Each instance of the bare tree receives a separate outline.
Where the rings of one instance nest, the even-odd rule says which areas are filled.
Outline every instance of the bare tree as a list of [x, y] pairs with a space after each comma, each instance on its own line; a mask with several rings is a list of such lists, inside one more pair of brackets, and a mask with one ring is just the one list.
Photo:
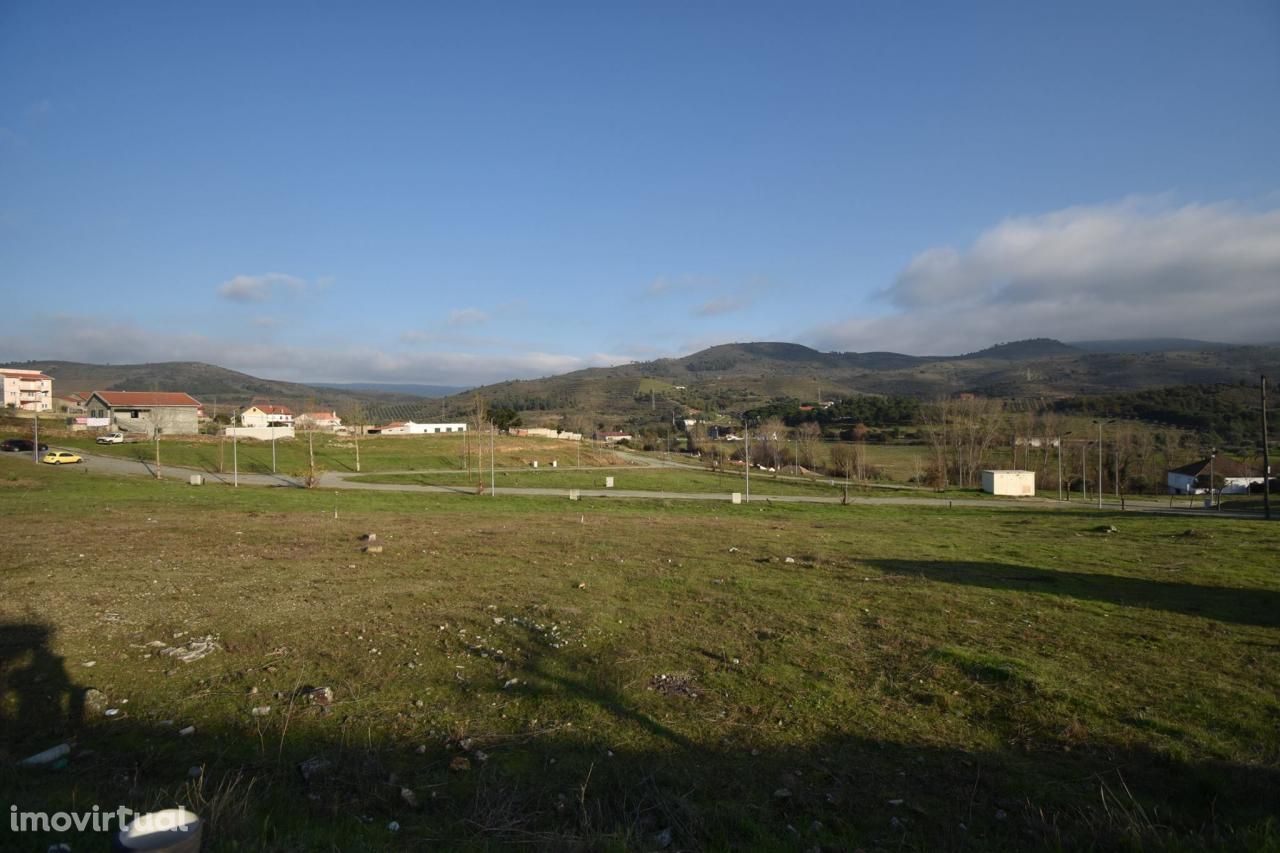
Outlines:
[[812, 470], [816, 467], [817, 451], [821, 444], [822, 432], [821, 428], [816, 422], [808, 421], [800, 425], [796, 433], [798, 456], [798, 464]]
[[487, 402], [479, 392], [473, 395], [471, 414], [476, 432], [477, 466], [476, 470], [479, 476], [479, 491], [483, 491], [484, 470], [483, 465], [483, 445], [482, 434], [489, 420], [489, 411]]
[[348, 426], [354, 438], [355, 452], [355, 466], [356, 472], [361, 472], [360, 449], [360, 436], [366, 422], [366, 411], [359, 401], [352, 401], [343, 409], [340, 416], [344, 424]]
[[763, 420], [757, 428], [757, 434], [759, 442], [756, 452], [759, 458], [767, 462], [769, 466], [776, 469], [782, 466], [784, 457], [783, 450], [786, 439], [786, 425], [780, 418], [772, 417]]
[[922, 409], [925, 432], [931, 446], [942, 486], [953, 480], [961, 486], [975, 486], [1004, 421], [1003, 405], [999, 400], [975, 397], [966, 397], [961, 399], [939, 401]]

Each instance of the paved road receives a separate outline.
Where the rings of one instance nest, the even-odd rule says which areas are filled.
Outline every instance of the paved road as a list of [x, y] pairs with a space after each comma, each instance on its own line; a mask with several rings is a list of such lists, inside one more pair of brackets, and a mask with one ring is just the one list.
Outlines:
[[[1094, 502], [1065, 502], [1044, 498], [995, 499], [940, 498], [921, 496], [878, 496], [852, 495], [847, 499], [850, 505], [965, 507], [1000, 509], [1026, 508], [1075, 510], [1095, 508]], [[347, 479], [358, 475], [348, 472], [324, 472], [317, 488], [474, 495], [477, 489], [467, 486], [443, 486], [357, 482]], [[582, 498], [649, 499], [730, 502], [730, 493], [702, 493], [607, 489], [578, 489]], [[1194, 517], [1220, 517], [1259, 519], [1260, 513], [1223, 510], [1208, 512], [1200, 508], [1177, 507], [1153, 500], [1126, 500], [1123, 511]], [[85, 459], [83, 470], [119, 475], [154, 477], [154, 463], [75, 451]], [[245, 486], [301, 488], [304, 484], [300, 479], [283, 475], [240, 473], [237, 484]], [[162, 478], [186, 481], [191, 474], [202, 474], [207, 481], [232, 485], [233, 474], [220, 474], [173, 466], [161, 466]], [[787, 503], [841, 504], [841, 496], [756, 496], [751, 499], [752, 504]], [[555, 497], [568, 498], [567, 488], [500, 487], [493, 491], [494, 495]], [[1121, 505], [1104, 501], [1104, 511], [1121, 512]], [[427, 473], [421, 471], [399, 473]]]

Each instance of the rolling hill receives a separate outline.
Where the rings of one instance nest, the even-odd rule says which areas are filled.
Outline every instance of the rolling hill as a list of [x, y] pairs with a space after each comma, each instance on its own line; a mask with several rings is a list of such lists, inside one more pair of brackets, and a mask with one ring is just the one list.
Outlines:
[[358, 403], [373, 422], [402, 419], [425, 421], [459, 418], [470, 409], [474, 395], [480, 393], [491, 407], [506, 406], [520, 412], [526, 425], [552, 424], [569, 415], [580, 428], [669, 418], [692, 409], [713, 413], [737, 413], [783, 399], [817, 402], [861, 394], [901, 395], [925, 399], [964, 393], [1007, 398], [1056, 400], [1080, 395], [1111, 394], [1174, 386], [1254, 383], [1260, 374], [1280, 375], [1280, 346], [1233, 346], [1209, 344], [1203, 349], [1189, 348], [1194, 343], [1182, 340], [1098, 342], [1071, 345], [1047, 338], [1003, 343], [962, 356], [918, 356], [887, 352], [823, 352], [788, 342], [733, 343], [714, 346], [683, 357], [588, 369], [540, 379], [507, 381], [432, 399], [421, 394], [454, 389], [407, 384], [312, 385], [263, 379], [201, 362], [175, 362], [128, 365], [101, 365], [56, 361], [31, 361], [11, 366], [43, 369], [55, 378], [55, 390], [184, 390], [210, 404], [234, 406], [261, 399], [301, 408], [347, 409]]
[[267, 401], [290, 406], [297, 410], [308, 409], [344, 411], [356, 403], [367, 409], [407, 405], [422, 401], [421, 397], [409, 394], [372, 391], [363, 389], [325, 387], [264, 379], [202, 362], [171, 362], [107, 365], [51, 360], [34, 360], [5, 366], [41, 370], [53, 378], [55, 394], [101, 390], [163, 391], [185, 391], [210, 406], [226, 410], [255, 401]]
[[[477, 389], [493, 405], [508, 405], [526, 414], [526, 422], [549, 420], [562, 414], [591, 413], [601, 422], [623, 422], [691, 408], [709, 412], [739, 412], [781, 398], [815, 401], [858, 394], [893, 394], [924, 398], [966, 393], [1010, 398], [1055, 399], [1085, 394], [1113, 393], [1169, 386], [1254, 382], [1260, 373], [1280, 374], [1280, 346], [1261, 346], [1155, 349], [1141, 341], [1125, 342], [1112, 348], [1093, 341], [1093, 351], [1047, 338], [1006, 343], [961, 356], [915, 356], [883, 352], [821, 352], [798, 344], [774, 342], [722, 344], [679, 358], [581, 370], [544, 379], [503, 382]], [[473, 391], [446, 402], [462, 408]]]

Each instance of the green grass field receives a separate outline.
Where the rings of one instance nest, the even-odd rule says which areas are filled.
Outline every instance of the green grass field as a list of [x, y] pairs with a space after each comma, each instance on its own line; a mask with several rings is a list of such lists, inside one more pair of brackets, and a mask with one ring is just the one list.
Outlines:
[[[477, 457], [477, 436], [470, 436], [465, 443], [461, 435], [428, 435], [420, 436], [368, 436], [360, 439], [360, 471], [465, 469], [467, 448], [474, 467]], [[248, 439], [233, 442], [219, 437], [185, 437], [160, 440], [161, 463], [213, 472], [232, 470], [233, 452], [242, 473], [268, 473], [272, 471], [272, 443]], [[553, 459], [560, 465], [608, 465], [621, 464], [613, 452], [588, 446], [579, 449], [575, 443], [535, 437], [497, 436], [493, 443], [499, 466], [526, 465], [535, 460], [548, 467]], [[316, 465], [321, 471], [356, 472], [356, 451], [354, 438], [317, 433], [313, 436]], [[91, 436], [60, 436], [50, 439], [54, 444], [100, 454], [149, 461], [155, 458], [155, 444], [148, 441], [118, 445], [96, 445]], [[284, 474], [299, 474], [310, 469], [307, 434], [300, 432], [295, 439], [276, 441], [276, 469]], [[489, 436], [483, 436], [484, 465], [488, 468]]]
[[[711, 472], [692, 468], [636, 468], [632, 469], [579, 471], [552, 469], [497, 471], [493, 479], [497, 487], [572, 489], [601, 489], [605, 487], [605, 477], [613, 477], [615, 490], [663, 491], [696, 493], [720, 493], [745, 492], [744, 474], [740, 471]], [[805, 481], [778, 478], [767, 473], [753, 473], [750, 481], [751, 495], [807, 495], [837, 497], [843, 492], [842, 481], [832, 485], [828, 479]], [[459, 486], [477, 482], [477, 477], [454, 473], [424, 473], [420, 474], [389, 474], [361, 475], [352, 479], [358, 482]], [[864, 493], [868, 490], [854, 487], [851, 492]], [[490, 481], [487, 471], [482, 479], [487, 486]]]
[[[0, 504], [7, 536], [0, 582], [0, 792], [23, 811], [188, 805], [208, 820], [206, 850], [580, 849], [973, 850], [1078, 849], [1277, 849], [1280, 845], [1280, 576], [1280, 524], [1029, 509], [938, 509], [633, 501], [570, 505], [559, 499], [205, 487], [99, 476], [0, 456]], [[4, 849], [42, 851], [57, 841], [100, 850], [102, 838], [72, 833], [10, 835]], [[58, 769], [15, 767], [15, 760], [61, 742], [73, 743], [69, 765]], [[161, 650], [211, 636], [218, 649], [188, 664]], [[361, 554], [359, 535], [376, 531], [383, 554]], [[333, 704], [315, 705], [304, 689], [330, 686]]]

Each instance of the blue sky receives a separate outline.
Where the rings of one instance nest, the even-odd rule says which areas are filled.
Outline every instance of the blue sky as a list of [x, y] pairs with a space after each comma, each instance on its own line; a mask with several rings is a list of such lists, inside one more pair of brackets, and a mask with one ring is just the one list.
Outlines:
[[1172, 335], [1239, 341], [1280, 340], [1280, 5], [1270, 2], [925, 4], [799, 3], [2, 3], [0, 18], [0, 359], [204, 360], [274, 378], [467, 384], [671, 355], [729, 341], [790, 340], [825, 349], [955, 353], [1032, 335], [1072, 339]]

